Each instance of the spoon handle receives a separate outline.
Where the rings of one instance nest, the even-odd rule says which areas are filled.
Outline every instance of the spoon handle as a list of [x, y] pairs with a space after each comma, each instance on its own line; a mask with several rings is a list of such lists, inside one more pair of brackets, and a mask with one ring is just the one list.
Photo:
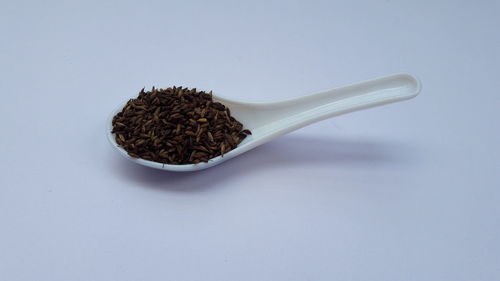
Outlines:
[[258, 111], [261, 113], [253, 125], [254, 128], [264, 134], [282, 135], [305, 126], [309, 124], [335, 116], [351, 112], [408, 99], [415, 97], [420, 92], [421, 86], [418, 79], [408, 74], [397, 74], [346, 86], [319, 93], [284, 101], [259, 105]]

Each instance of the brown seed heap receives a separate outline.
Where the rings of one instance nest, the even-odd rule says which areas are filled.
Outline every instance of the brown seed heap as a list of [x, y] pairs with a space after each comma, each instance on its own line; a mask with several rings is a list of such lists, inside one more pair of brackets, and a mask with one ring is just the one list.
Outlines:
[[152, 91], [146, 92], [142, 90], [137, 98], [129, 100], [124, 109], [113, 118], [112, 124], [117, 143], [126, 150], [131, 157], [144, 159], [167, 164], [194, 164], [207, 161], [212, 158], [222, 155], [235, 148], [248, 135], [252, 133], [248, 130], [243, 130], [243, 125], [231, 116], [229, 109], [219, 102], [213, 102], [212, 93], [206, 93], [202, 91], [174, 86], [166, 89], [157, 89], [153, 87]]

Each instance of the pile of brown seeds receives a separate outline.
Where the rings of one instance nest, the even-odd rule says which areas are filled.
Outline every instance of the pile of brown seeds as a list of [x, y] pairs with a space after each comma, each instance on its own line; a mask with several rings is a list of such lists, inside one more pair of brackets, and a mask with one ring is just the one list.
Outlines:
[[168, 164], [194, 164], [207, 161], [212, 158], [219, 156], [235, 148], [251, 131], [243, 129], [243, 125], [231, 116], [229, 109], [219, 102], [213, 102], [212, 93], [206, 93], [202, 91], [174, 86], [166, 89], [153, 89], [149, 92], [141, 91], [136, 99], [131, 99], [119, 113], [112, 120], [113, 130], [117, 143], [126, 150], [131, 157], [138, 158]]

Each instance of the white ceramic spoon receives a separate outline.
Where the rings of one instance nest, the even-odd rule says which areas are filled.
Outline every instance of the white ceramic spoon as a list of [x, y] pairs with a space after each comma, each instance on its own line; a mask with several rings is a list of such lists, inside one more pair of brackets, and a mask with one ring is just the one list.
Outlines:
[[251, 103], [231, 100], [214, 96], [214, 100], [218, 101], [229, 107], [232, 115], [243, 124], [245, 128], [251, 130], [252, 134], [248, 136], [234, 149], [221, 156], [211, 159], [207, 162], [196, 164], [171, 165], [130, 157], [125, 150], [116, 143], [114, 134], [112, 134], [112, 118], [123, 109], [124, 104], [115, 110], [107, 121], [107, 135], [110, 142], [123, 156], [132, 161], [142, 165], [163, 170], [178, 171], [193, 171], [205, 169], [214, 166], [285, 134], [315, 122], [338, 115], [363, 109], [413, 98], [420, 92], [421, 86], [417, 78], [407, 74], [394, 75], [367, 81], [319, 93], [277, 102], [261, 103]]

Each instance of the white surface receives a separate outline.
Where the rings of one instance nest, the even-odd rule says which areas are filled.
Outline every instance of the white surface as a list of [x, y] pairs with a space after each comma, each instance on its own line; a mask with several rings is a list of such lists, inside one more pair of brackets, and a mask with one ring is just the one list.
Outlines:
[[195, 164], [171, 165], [132, 157], [128, 155], [127, 151], [116, 143], [116, 134], [112, 133], [113, 125], [112, 119], [123, 110], [128, 100], [127, 98], [123, 105], [114, 110], [107, 120], [106, 132], [109, 142], [121, 155], [135, 163], [148, 167], [164, 170], [180, 172], [190, 172], [205, 169], [222, 163], [274, 139], [313, 123], [339, 115], [357, 111], [413, 98], [421, 91], [421, 85], [417, 78], [407, 74], [396, 74], [388, 76], [357, 83], [322, 92], [285, 100], [270, 102], [254, 102], [236, 101], [229, 98], [224, 98], [213, 95], [214, 100], [221, 102], [231, 110], [231, 115], [244, 124], [244, 128], [252, 131], [251, 135], [247, 136], [238, 146], [222, 156], [215, 157], [206, 162]]
[[[0, 280], [445, 280], [500, 280], [500, 137], [499, 122], [500, 10], [498, 1], [376, 1], [336, 3], [332, 1], [165, 2], [101, 2], [3, 1], [0, 5], [0, 117], [3, 123], [0, 141]], [[415, 73], [425, 85], [417, 99], [334, 118], [302, 129], [213, 168], [194, 173], [176, 174], [141, 167], [124, 159], [110, 147], [103, 132], [108, 113], [125, 98], [139, 91], [143, 87], [180, 85], [211, 89], [217, 94], [240, 100], [263, 101], [294, 97], [396, 72]]]

